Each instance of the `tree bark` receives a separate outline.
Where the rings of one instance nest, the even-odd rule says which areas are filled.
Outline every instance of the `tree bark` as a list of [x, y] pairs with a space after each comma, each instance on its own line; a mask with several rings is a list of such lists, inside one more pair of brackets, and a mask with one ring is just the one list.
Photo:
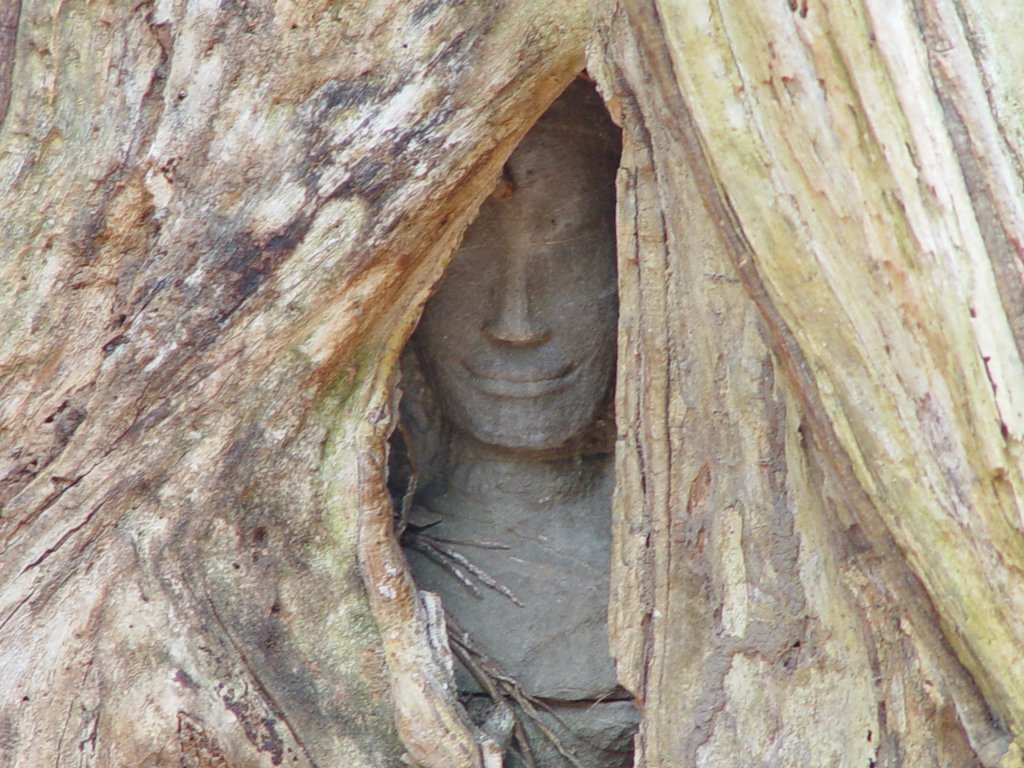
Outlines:
[[[500, 157], [581, 67], [585, 17], [575, 5], [497, 7], [381, 2], [353, 5], [277, 3], [220, 4], [24, 4], [13, 51], [14, 90], [3, 130], [3, 466], [3, 501], [0, 611], [1, 765], [398, 765], [404, 749], [395, 730], [396, 715], [413, 751], [477, 749], [449, 735], [458, 721], [448, 701], [418, 711], [419, 695], [402, 696], [425, 636], [380, 495], [395, 356], [452, 244], [499, 173]], [[360, 536], [368, 571], [384, 567], [368, 599], [356, 557]], [[395, 707], [385, 657], [399, 670]]]
[[484, 766], [496, 757], [446, 689], [438, 658], [446, 652], [403, 564], [384, 481], [398, 355], [434, 282], [520, 136], [585, 65], [625, 133], [619, 184], [620, 316], [613, 580], [609, 622], [619, 674], [643, 711], [637, 765], [1019, 766], [1024, 703], [1020, 438], [1024, 432], [1021, 145], [1024, 123], [1016, 103], [1022, 60], [1011, 4], [908, 0], [902, 3], [690, 2], [443, 4], [437, 2], [48, 4], [0, 1], [0, 232], [0, 690], [0, 764], [128, 766], [389, 765]]
[[[837, 135], [794, 137], [820, 109], [837, 109], [846, 120], [851, 99], [838, 99], [823, 73], [777, 74], [779, 60], [747, 61], [766, 52], [753, 38], [741, 46], [741, 32], [786, 41], [785, 56], [812, 59], [818, 48], [856, 44], [855, 27], [806, 30], [812, 11], [664, 5], [629, 7], [612, 27], [608, 60], [617, 62], [622, 89], [636, 95], [623, 119], [628, 143], [620, 219], [625, 304], [641, 308], [620, 334], [619, 414], [626, 414], [617, 509], [617, 595], [613, 589], [613, 638], [628, 679], [648, 704], [643, 743], [647, 765], [795, 764], [975, 765], [1017, 760], [991, 710], [1014, 724], [1010, 703], [985, 687], [985, 673], [1002, 684], [1021, 647], [1014, 636], [993, 642], [1001, 616], [1007, 633], [1020, 632], [1005, 594], [988, 588], [987, 578], [1013, 581], [1012, 568], [988, 574], [966, 549], [985, 550], [987, 536], [938, 537], [934, 529], [950, 497], [911, 495], [908, 488], [960, 470], [966, 486], [971, 472], [952, 463], [950, 452], [975, 462], [978, 426], [953, 438], [963, 414], [904, 409], [920, 421], [886, 418], [881, 406], [900, 394], [891, 365], [917, 357], [910, 375], [959, 380], [982, 362], [976, 347], [958, 369], [921, 359], [918, 331], [931, 307], [914, 303], [888, 281], [912, 284], [913, 274], [880, 271], [876, 262], [921, 259], [913, 247], [847, 228], [890, 227], [893, 195], [869, 191], [879, 174], [842, 175], [861, 161], [860, 132], [844, 147]], [[900, 445], [916, 435], [933, 442], [898, 462], [882, 454], [867, 458], [853, 436], [864, 434], [874, 447]], [[887, 210], [836, 216], [821, 204], [822, 196], [846, 205], [853, 194]], [[983, 673], [962, 645], [973, 635], [983, 649], [1003, 654]], [[757, 69], [750, 86], [724, 80], [728, 62]], [[880, 323], [888, 333], [875, 347], [848, 348]], [[941, 564], [943, 544], [956, 549], [933, 574], [915, 556], [915, 546]], [[771, 129], [774, 141], [746, 158], [740, 151]], [[887, 312], [908, 314], [919, 326], [878, 322]], [[994, 391], [986, 378], [971, 397], [992, 404]], [[787, 88], [814, 104], [778, 105]], [[847, 275], [829, 294], [816, 284], [835, 274]], [[714, 52], [707, 51], [707, 20], [721, 35]], [[1001, 520], [1002, 507], [992, 499], [977, 508]], [[884, 284], [855, 283], [849, 273], [865, 273]], [[737, 129], [731, 114], [752, 116], [747, 130]], [[831, 154], [801, 152], [827, 140]], [[999, 350], [1015, 366], [1016, 348], [1005, 343]], [[987, 439], [1004, 441], [995, 418]], [[1012, 463], [1012, 441], [1006, 436], [1004, 462]], [[1006, 325], [997, 303], [987, 308]], [[815, 228], [838, 229], [829, 240]], [[702, 125], [700, 109], [716, 112]], [[789, 165], [806, 174], [790, 180]], [[846, 312], [823, 303], [841, 300]], [[950, 621], [965, 609], [974, 617]], [[842, 401], [838, 384], [852, 389]], [[816, 166], [828, 161], [833, 177]]]

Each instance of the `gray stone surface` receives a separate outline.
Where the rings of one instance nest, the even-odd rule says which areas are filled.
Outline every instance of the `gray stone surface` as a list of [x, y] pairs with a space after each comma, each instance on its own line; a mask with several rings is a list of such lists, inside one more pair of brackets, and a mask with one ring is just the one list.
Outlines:
[[[611, 694], [617, 687], [608, 648], [607, 609], [610, 550], [610, 467], [606, 456], [554, 462], [469, 462], [458, 465], [440, 489], [423, 497], [427, 507], [442, 512], [443, 520], [429, 529], [431, 536], [452, 541], [495, 543], [507, 549], [490, 549], [468, 543], [449, 545], [514, 593], [524, 604], [520, 607], [499, 592], [483, 587], [476, 596], [449, 571], [414, 551], [409, 556], [419, 587], [441, 594], [444, 605], [475, 644], [523, 684], [532, 695], [562, 700], [595, 699]], [[471, 677], [461, 670], [456, 679], [461, 690], [480, 690]]]
[[[524, 139], [507, 162], [503, 190], [485, 202], [425, 311], [413, 341], [422, 365], [452, 427], [484, 444], [533, 453], [571, 448], [585, 435], [607, 402], [615, 364], [617, 310], [614, 223], [616, 151], [608, 133], [589, 123], [579, 126], [560, 102], [554, 117], [544, 118]], [[584, 112], [593, 122], [596, 104]]]
[[[611, 701], [567, 703], [552, 702], [549, 709], [541, 712], [541, 720], [555, 735], [561, 747], [569, 751], [578, 762], [587, 768], [629, 768], [633, 763], [633, 742], [638, 720], [637, 708], [629, 701]], [[535, 760], [545, 768], [573, 768], [572, 764], [538, 728], [526, 721], [529, 739]], [[467, 708], [474, 720], [485, 719], [494, 706], [486, 696], [475, 696], [467, 702]], [[506, 757], [506, 768], [524, 768], [526, 764], [513, 748]]]
[[[616, 304], [614, 220], [614, 179], [618, 158], [617, 138], [593, 89], [577, 82], [512, 153], [500, 189], [483, 206], [424, 315], [413, 342], [423, 380], [409, 381], [403, 419], [406, 447], [429, 446], [431, 455], [413, 463], [437, 473], [419, 495], [406, 542], [419, 537], [409, 559], [419, 587], [440, 594], [447, 612], [469, 636], [471, 644], [552, 710], [543, 717], [587, 768], [624, 768], [632, 763], [630, 744], [638, 713], [616, 683], [607, 637], [612, 477], [610, 401], [615, 364]], [[535, 728], [529, 739], [543, 768], [568, 765]], [[458, 688], [482, 709], [481, 686], [461, 667], [455, 671]], [[435, 402], [440, 422], [429, 438], [413, 434], [429, 423]], [[491, 580], [516, 599], [485, 585]], [[433, 547], [433, 559], [421, 553]]]

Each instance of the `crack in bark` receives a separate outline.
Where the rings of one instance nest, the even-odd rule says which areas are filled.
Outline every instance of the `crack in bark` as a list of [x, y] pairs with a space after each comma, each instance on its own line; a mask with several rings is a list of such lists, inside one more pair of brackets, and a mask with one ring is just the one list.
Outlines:
[[0, 126], [4, 124], [13, 88], [13, 71], [16, 49], [18, 26], [21, 8], [21, 0], [0, 0]]
[[104, 503], [102, 502], [88, 512], [85, 518], [78, 524], [67, 530], [56, 542], [23, 568], [19, 574], [23, 575], [28, 571], [40, 565], [51, 555], [58, 551], [71, 537], [90, 523]]
[[21, 599], [1, 622], [0, 620], [0, 631], [2, 631], [13, 617], [19, 612], [23, 605], [33, 598], [35, 595], [35, 591], [33, 588], [22, 600]]
[[[992, 183], [998, 181], [986, 175], [977, 145], [956, 97], [962, 95], [962, 87], [951, 77], [940, 56], [957, 44], [947, 41], [936, 11], [924, 0], [914, 0], [913, 6], [916, 23], [927, 45], [928, 72], [936, 86], [934, 90], [943, 114], [948, 135], [953, 146], [981, 235], [996, 276], [996, 288], [1011, 327], [1018, 355], [1024, 356], [1024, 299], [1022, 293], [1024, 282], [1020, 267], [1024, 254], [1024, 245], [1006, 225], [998, 206], [999, 193], [1008, 190], [994, 189]], [[983, 71], [972, 48], [968, 45], [977, 71]], [[1000, 130], [1004, 151], [1012, 146]], [[940, 47], [936, 42], [941, 39], [944, 44]], [[987, 92], [990, 105], [992, 95]]]
[[[219, 627], [222, 635], [227, 639], [245, 671], [253, 682], [257, 691], [270, 710], [285, 726], [296, 744], [302, 751], [312, 768], [317, 768], [317, 763], [312, 757], [303, 741], [299, 736], [277, 701], [263, 683], [241, 646], [235, 639], [231, 631], [220, 615], [212, 598], [204, 592], [201, 596], [202, 600], [206, 604]], [[259, 752], [266, 752], [266, 744], [258, 741], [249, 727], [242, 727], [246, 736]], [[234, 713], [240, 722], [245, 726], [246, 720], [237, 713]], [[276, 766], [282, 760], [278, 757], [272, 761]], [[264, 724], [269, 730], [269, 725]]]

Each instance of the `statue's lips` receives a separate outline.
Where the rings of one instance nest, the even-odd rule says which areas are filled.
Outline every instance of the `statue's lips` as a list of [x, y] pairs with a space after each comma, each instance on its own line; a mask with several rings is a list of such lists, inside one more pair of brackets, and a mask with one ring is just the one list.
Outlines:
[[463, 359], [462, 366], [469, 375], [469, 381], [473, 387], [489, 395], [510, 398], [532, 398], [556, 393], [568, 387], [579, 372], [578, 363], [570, 362], [557, 368], [545, 370], [486, 365]]

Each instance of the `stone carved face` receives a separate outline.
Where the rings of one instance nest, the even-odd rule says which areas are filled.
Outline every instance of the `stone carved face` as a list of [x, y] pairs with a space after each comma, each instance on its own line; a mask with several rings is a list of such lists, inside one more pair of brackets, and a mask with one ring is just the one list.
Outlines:
[[614, 220], [616, 152], [606, 137], [544, 125], [543, 118], [515, 150], [506, 167], [507, 191], [487, 199], [454, 258], [439, 289], [427, 305], [415, 341], [423, 365], [448, 419], [457, 428], [487, 445], [537, 452], [560, 447], [585, 431], [606, 403], [614, 370], [617, 311]]

